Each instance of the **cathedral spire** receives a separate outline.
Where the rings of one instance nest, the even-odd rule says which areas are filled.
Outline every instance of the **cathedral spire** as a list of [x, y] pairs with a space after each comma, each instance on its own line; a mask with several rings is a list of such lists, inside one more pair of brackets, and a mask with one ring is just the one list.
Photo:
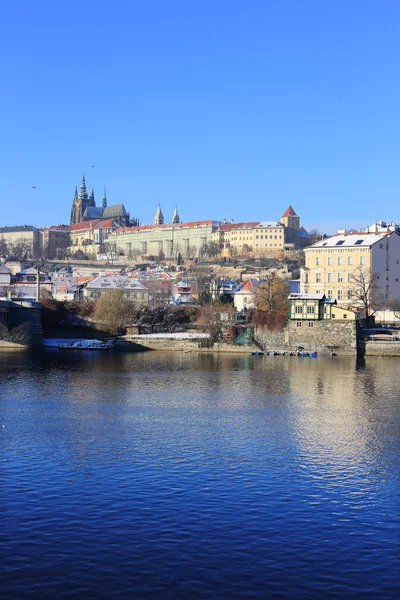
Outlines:
[[102, 204], [103, 210], [107, 207], [107, 199], [106, 190], [106, 186], [104, 186], [104, 193], [103, 200]]
[[92, 187], [91, 192], [91, 194], [89, 198], [88, 205], [89, 206], [95, 207], [96, 206], [95, 201], [94, 193], [94, 189]]
[[180, 218], [178, 212], [177, 206], [175, 206], [175, 208], [172, 219], [172, 224], [176, 224], [180, 223]]
[[74, 200], [77, 200], [78, 199], [78, 195], [77, 186], [75, 186]]
[[162, 213], [160, 204], [159, 203], [155, 217], [154, 222], [155, 225], [160, 225], [164, 224], [164, 218], [163, 213]]

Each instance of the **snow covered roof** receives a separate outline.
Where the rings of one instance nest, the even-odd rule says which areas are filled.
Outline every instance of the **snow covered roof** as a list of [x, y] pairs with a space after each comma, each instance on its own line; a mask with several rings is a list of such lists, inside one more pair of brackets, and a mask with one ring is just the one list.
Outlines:
[[305, 294], [297, 293], [292, 293], [288, 296], [289, 300], [323, 300], [324, 298], [324, 294], [309, 294], [303, 293]]
[[283, 230], [284, 226], [282, 224], [276, 221], [261, 221], [257, 226], [257, 228], [282, 228]]
[[146, 289], [138, 280], [131, 277], [123, 276], [114, 276], [101, 276], [97, 277], [91, 281], [86, 285], [87, 289], [129, 289], [144, 290]]
[[391, 235], [392, 232], [371, 233], [363, 232], [355, 232], [357, 233], [345, 234], [338, 234], [327, 239], [323, 239], [313, 244], [310, 248], [354, 247], [355, 246], [369, 247], [378, 242], [382, 241], [386, 236]]

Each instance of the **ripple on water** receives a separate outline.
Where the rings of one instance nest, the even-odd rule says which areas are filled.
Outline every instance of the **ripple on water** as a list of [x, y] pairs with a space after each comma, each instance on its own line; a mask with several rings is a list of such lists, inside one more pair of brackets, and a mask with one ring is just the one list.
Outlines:
[[1, 594], [3, 598], [107, 598], [123, 597], [264, 598], [396, 598], [399, 567], [399, 371], [394, 361], [370, 361], [361, 371], [352, 359], [320, 359], [310, 362], [272, 357], [190, 355], [154, 354], [97, 356], [46, 354], [32, 357], [0, 355], [1, 397], [1, 444], [0, 465], [2, 481]]

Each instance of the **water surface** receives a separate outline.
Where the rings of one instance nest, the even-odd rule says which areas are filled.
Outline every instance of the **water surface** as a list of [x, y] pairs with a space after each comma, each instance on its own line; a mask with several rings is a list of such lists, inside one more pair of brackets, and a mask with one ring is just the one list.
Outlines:
[[34, 353], [0, 353], [0, 459], [1, 479], [0, 594], [2, 598], [301, 598], [398, 598], [400, 524], [399, 515], [400, 363], [398, 359], [371, 359], [361, 365], [351, 358], [326, 358], [266, 357], [172, 353], [113, 354], [96, 352], [51, 351]]

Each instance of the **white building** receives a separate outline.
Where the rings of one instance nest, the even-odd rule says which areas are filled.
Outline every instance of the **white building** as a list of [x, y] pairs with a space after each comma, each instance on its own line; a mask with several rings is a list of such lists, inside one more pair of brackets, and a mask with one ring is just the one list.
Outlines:
[[124, 293], [125, 298], [139, 304], [148, 304], [149, 296], [149, 290], [136, 279], [130, 277], [118, 275], [111, 275], [109, 276], [100, 276], [95, 278], [87, 284], [84, 290], [84, 298], [89, 299], [98, 299], [109, 290], [122, 289]]

